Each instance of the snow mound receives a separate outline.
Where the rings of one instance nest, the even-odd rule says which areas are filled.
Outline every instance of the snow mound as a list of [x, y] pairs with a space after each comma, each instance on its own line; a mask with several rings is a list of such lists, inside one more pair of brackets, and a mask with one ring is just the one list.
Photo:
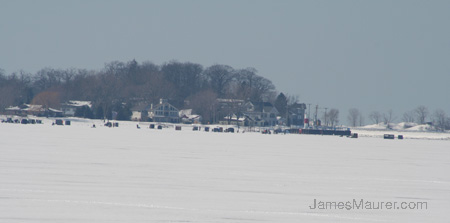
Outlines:
[[422, 131], [426, 132], [431, 131], [436, 131], [436, 130], [433, 126], [427, 125], [429, 124], [420, 125], [416, 123], [408, 122], [403, 122], [399, 123], [391, 123], [387, 124], [383, 123], [368, 125], [360, 127], [354, 128], [353, 129], [374, 130], [393, 130], [404, 131], [402, 130], [409, 131]]
[[417, 125], [413, 127], [409, 128], [408, 129], [408, 130], [415, 131], [436, 131], [436, 129], [432, 126], [428, 125], [424, 124], [426, 125]]

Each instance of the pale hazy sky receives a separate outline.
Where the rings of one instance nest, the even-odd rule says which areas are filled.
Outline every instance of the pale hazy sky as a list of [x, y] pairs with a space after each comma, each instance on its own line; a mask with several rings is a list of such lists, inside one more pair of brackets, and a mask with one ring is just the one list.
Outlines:
[[77, 1], [55, 0], [24, 1], [18, 0], [0, 0], [0, 67], [8, 73], [22, 69], [33, 73], [44, 67], [101, 69], [106, 62], [135, 60], [139, 62], [150, 61], [159, 64], [173, 60], [198, 63], [206, 67], [217, 63], [229, 65], [235, 68], [255, 67], [261, 75], [273, 81], [279, 91], [300, 96], [302, 102], [339, 108], [341, 112], [341, 122], [345, 124], [348, 108], [358, 107], [365, 115], [374, 110], [384, 112], [392, 108], [400, 121], [402, 113], [423, 104], [431, 109], [442, 108], [450, 115], [450, 1], [400, 0], [347, 1], [341, 0], [281, 1], [243, 0], [179, 0], [143, 1], [81, 0]]

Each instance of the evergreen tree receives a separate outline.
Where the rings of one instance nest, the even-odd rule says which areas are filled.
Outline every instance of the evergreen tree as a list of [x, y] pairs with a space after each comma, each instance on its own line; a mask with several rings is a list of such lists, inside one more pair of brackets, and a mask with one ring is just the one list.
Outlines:
[[280, 93], [277, 97], [274, 104], [275, 108], [277, 109], [280, 114], [281, 117], [285, 117], [286, 118], [287, 109], [288, 101], [286, 96], [282, 93]]

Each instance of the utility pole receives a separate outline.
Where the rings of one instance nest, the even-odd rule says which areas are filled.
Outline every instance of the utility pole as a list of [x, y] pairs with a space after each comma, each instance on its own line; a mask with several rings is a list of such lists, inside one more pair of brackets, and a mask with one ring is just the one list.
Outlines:
[[324, 108], [325, 110], [324, 118], [325, 120], [325, 125], [328, 126], [327, 117], [327, 109], [329, 108]]
[[315, 119], [314, 122], [316, 127], [318, 123], [318, 121], [317, 117], [318, 111], [319, 106], [317, 105], [316, 104], [315, 115]]
[[309, 108], [308, 115], [308, 127], [311, 125], [309, 124], [311, 120], [310, 118], [310, 114], [311, 110], [310, 107], [311, 109], [310, 105], [311, 107], [311, 103], [308, 103]]
[[290, 124], [292, 123], [289, 123], [289, 105], [290, 104], [286, 103], [286, 116], [285, 125], [286, 127]]

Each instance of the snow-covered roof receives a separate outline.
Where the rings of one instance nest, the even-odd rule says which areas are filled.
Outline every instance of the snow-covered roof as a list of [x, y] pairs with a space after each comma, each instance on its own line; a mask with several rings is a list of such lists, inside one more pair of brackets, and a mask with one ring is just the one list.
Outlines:
[[179, 117], [187, 119], [193, 119], [191, 120], [201, 119], [201, 116], [200, 115], [192, 114], [192, 109], [183, 109], [185, 110], [180, 110], [179, 113]]
[[195, 120], [200, 120], [201, 118], [201, 116], [199, 115], [191, 115], [187, 116], [185, 115], [180, 117], [184, 119]]
[[19, 111], [22, 109], [20, 107], [16, 106], [12, 107], [5, 108], [5, 110], [12, 111]]
[[92, 106], [92, 102], [90, 101], [80, 101], [74, 100], [70, 100], [63, 105], [65, 105], [69, 106], [78, 107], [88, 106], [90, 109]]
[[34, 111], [36, 112], [45, 111], [45, 110], [42, 105], [24, 104], [28, 107], [21, 110], [26, 111]]
[[50, 108], [47, 110], [57, 113], [62, 113], [63, 111], [51, 108]]
[[238, 118], [237, 117], [236, 115], [232, 115], [231, 117], [229, 116], [225, 116], [224, 119], [225, 120], [241, 121], [245, 121], [246, 119], [246, 117], [242, 117]]

